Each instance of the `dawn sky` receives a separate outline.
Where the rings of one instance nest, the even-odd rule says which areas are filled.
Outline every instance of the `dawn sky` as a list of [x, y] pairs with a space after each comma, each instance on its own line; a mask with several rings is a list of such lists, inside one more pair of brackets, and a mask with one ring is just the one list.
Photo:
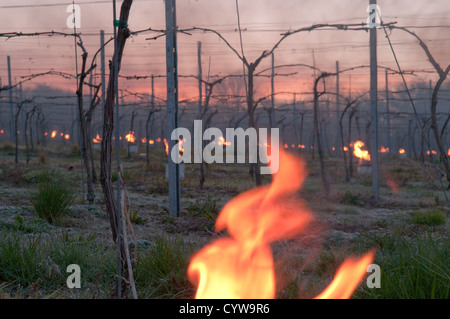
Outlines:
[[[313, 0], [240, 0], [239, 4], [245, 56], [251, 61], [258, 57], [263, 50], [270, 49], [279, 38], [282, 32], [317, 23], [361, 23], [366, 21], [368, 0]], [[276, 65], [295, 63], [313, 64], [325, 71], [334, 71], [336, 61], [340, 61], [341, 69], [369, 63], [369, 35], [362, 31], [316, 31], [294, 35], [285, 40], [275, 52]], [[52, 70], [75, 73], [74, 46], [73, 37], [42, 37], [0, 39], [0, 76], [4, 85], [7, 81], [7, 55], [11, 55], [13, 79], [19, 80], [20, 76]], [[379, 0], [383, 22], [396, 22], [401, 26], [410, 26], [428, 45], [444, 68], [449, 62], [450, 30], [450, 2], [446, 0], [425, 1], [391, 0]], [[0, 0], [0, 32], [37, 32], [54, 30], [71, 33], [65, 22], [70, 14], [65, 10], [71, 1], [43, 0]], [[190, 35], [179, 35], [179, 74], [189, 75], [197, 73], [197, 41], [203, 41], [203, 74], [242, 74], [242, 63], [216, 35], [197, 33]], [[240, 49], [235, 0], [177, 0], [177, 15], [179, 28], [206, 27], [219, 31], [236, 49]], [[126, 46], [121, 75], [163, 75], [165, 71], [165, 39], [145, 40], [156, 33], [144, 33], [129, 39]], [[81, 33], [86, 47], [91, 56], [99, 48], [99, 30], [104, 29], [108, 40], [112, 33], [112, 1], [84, 1], [75, 1], [81, 6]], [[164, 0], [134, 0], [130, 16], [129, 27], [133, 31], [149, 28], [164, 29]], [[394, 30], [391, 36], [402, 69], [433, 70], [416, 40], [402, 31]], [[289, 77], [279, 77], [276, 81], [277, 90], [298, 92], [311, 91], [312, 81], [312, 71], [304, 68], [291, 68], [277, 71], [281, 73], [298, 73]], [[378, 45], [379, 65], [397, 68], [382, 30], [378, 30]], [[31, 88], [39, 83], [74, 91], [74, 82], [56, 77], [45, 77], [27, 83], [23, 89]], [[369, 70], [364, 69], [351, 72], [351, 87], [360, 90], [368, 86]], [[121, 80], [120, 87], [137, 92], [148, 92], [151, 80]], [[180, 98], [197, 96], [196, 83], [192, 80], [180, 80]], [[269, 86], [269, 78], [257, 80], [257, 88], [263, 93]], [[156, 84], [158, 95], [164, 97], [165, 79], [158, 79]], [[350, 84], [350, 74], [343, 75], [342, 86], [345, 90]], [[259, 71], [270, 66], [270, 57], [261, 64]], [[436, 79], [428, 74], [420, 74], [420, 80]], [[384, 85], [384, 72], [380, 71], [379, 85]], [[112, 44], [107, 48], [107, 59], [111, 59], [112, 49]], [[121, 1], [117, 1], [118, 11]]]

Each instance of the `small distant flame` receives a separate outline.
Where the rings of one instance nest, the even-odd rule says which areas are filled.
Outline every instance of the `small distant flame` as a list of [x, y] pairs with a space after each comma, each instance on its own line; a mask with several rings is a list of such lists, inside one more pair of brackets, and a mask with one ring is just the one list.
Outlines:
[[70, 138], [70, 135], [69, 134], [65, 134], [64, 138], [67, 140], [71, 139]]
[[[4, 130], [0, 130], [0, 134], [4, 134]], [[450, 151], [450, 150], [449, 149], [449, 151]]]
[[125, 139], [130, 143], [135, 143], [136, 139], [135, 135], [134, 137], [134, 133], [135, 132], [131, 131], [125, 136]]
[[93, 138], [93, 143], [97, 143], [96, 144], [100, 143], [102, 139], [100, 137], [98, 133], [94, 139]]
[[[182, 140], [184, 139], [179, 138], [179, 144], [178, 142], [179, 152], [179, 156], [182, 156], [184, 152], [184, 147], [182, 146], [184, 141], [186, 141], [186, 139]], [[163, 141], [165, 146], [165, 150], [167, 157], [169, 154], [169, 145], [167, 140], [165, 139]]]
[[448, 149], [448, 156], [450, 156], [450, 149]]
[[300, 144], [299, 143], [298, 148], [303, 149], [305, 149], [305, 145]]
[[384, 148], [386, 147], [382, 146], [380, 151], [381, 153], [385, 153], [389, 152], [389, 148]]
[[45, 131], [44, 136], [47, 136], [48, 134], [48, 132], [46, 132]]
[[399, 154], [404, 154], [407, 152], [402, 148], [399, 149]]
[[361, 141], [356, 141], [354, 144], [354, 150], [353, 154], [357, 157], [364, 160], [368, 161], [372, 160], [371, 159], [369, 152], [367, 150], [363, 150], [361, 149], [365, 144]]
[[147, 142], [146, 138], [144, 137], [145, 138], [141, 138], [141, 143], [146, 144]]
[[164, 139], [163, 143], [164, 141], [166, 155], [168, 156], [169, 152], [169, 147], [168, 143], [166, 139]]
[[156, 142], [154, 140], [150, 139], [149, 142], [150, 145], [152, 145]]
[[332, 150], [335, 151], [335, 147], [332, 147]]
[[[431, 154], [436, 155], [437, 153], [434, 149], [433, 151], [432, 149]], [[430, 155], [430, 151], [427, 151], [427, 155]]]
[[161, 138], [159, 138], [155, 141], [159, 143], [161, 142]]
[[222, 136], [220, 136], [219, 139], [218, 145], [221, 146], [230, 146], [231, 144], [231, 142], [226, 142], [225, 138]]
[[64, 133], [61, 132], [60, 135], [62, 138], [64, 135]]
[[288, 145], [286, 144], [284, 144], [284, 148], [287, 149], [288, 147]]
[[346, 146], [344, 146], [343, 149], [343, 151], [347, 151], [346, 152], [350, 149]]
[[179, 155], [182, 156], [184, 152], [184, 147], [182, 146], [184, 141], [180, 138], [179, 141], [178, 146], [179, 144]]
[[52, 131], [51, 136], [51, 138], [54, 138], [56, 136], [57, 132], [58, 131]]

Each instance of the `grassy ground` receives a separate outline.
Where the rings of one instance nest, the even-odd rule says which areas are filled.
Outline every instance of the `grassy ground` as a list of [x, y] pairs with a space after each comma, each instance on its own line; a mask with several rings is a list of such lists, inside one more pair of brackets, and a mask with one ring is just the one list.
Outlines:
[[[310, 298], [320, 293], [329, 282], [341, 262], [351, 254], [361, 254], [373, 247], [377, 248], [375, 262], [381, 267], [381, 288], [369, 289], [364, 281], [355, 293], [353, 298], [448, 298], [450, 286], [450, 248], [448, 211], [444, 207], [444, 197], [431, 167], [405, 158], [381, 158], [382, 175], [381, 202], [375, 203], [371, 198], [371, 176], [355, 174], [351, 182], [345, 183], [342, 161], [334, 158], [326, 159], [327, 171], [332, 190], [328, 197], [323, 194], [318, 161], [307, 155], [309, 175], [299, 195], [314, 212], [316, 219], [303, 237], [273, 245], [277, 278], [277, 297], [282, 298]], [[96, 199], [94, 205], [83, 205], [81, 198], [81, 184], [80, 161], [76, 148], [65, 146], [35, 150], [28, 165], [21, 155], [19, 167], [14, 166], [14, 150], [8, 145], [0, 145], [0, 298], [109, 298], [114, 294], [116, 270], [116, 256], [100, 185], [95, 185]], [[186, 165], [186, 176], [181, 183], [182, 209], [180, 218], [171, 218], [168, 214], [168, 188], [165, 173], [165, 154], [162, 150], [152, 150], [150, 166], [146, 166], [145, 157], [134, 153], [131, 159], [127, 159], [125, 151], [122, 157], [131, 206], [131, 214], [137, 239], [138, 256], [135, 271], [137, 290], [140, 298], [191, 298], [195, 292], [184, 274], [192, 254], [217, 237], [212, 232], [215, 219], [225, 203], [242, 191], [255, 187], [246, 165], [208, 165], [205, 188], [198, 189], [198, 165]], [[75, 191], [75, 197], [66, 214], [54, 220], [37, 217], [31, 202], [43, 180], [63, 180], [65, 185]], [[73, 263], [80, 265], [82, 272], [82, 288], [69, 290], [66, 286], [66, 266]], [[270, 184], [270, 177], [264, 176], [263, 183]]]

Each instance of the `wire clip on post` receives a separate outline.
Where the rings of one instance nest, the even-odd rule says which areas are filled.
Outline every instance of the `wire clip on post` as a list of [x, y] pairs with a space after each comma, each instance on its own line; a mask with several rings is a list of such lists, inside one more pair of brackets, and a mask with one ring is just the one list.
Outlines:
[[116, 27], [120, 27], [127, 28], [128, 26], [127, 21], [118, 20], [114, 20], [114, 26]]

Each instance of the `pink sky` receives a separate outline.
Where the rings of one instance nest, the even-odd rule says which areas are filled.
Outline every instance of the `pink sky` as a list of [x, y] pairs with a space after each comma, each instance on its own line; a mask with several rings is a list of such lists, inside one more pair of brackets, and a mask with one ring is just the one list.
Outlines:
[[[288, 0], [240, 0], [240, 15], [243, 31], [244, 51], [250, 61], [256, 59], [263, 50], [270, 49], [284, 31], [318, 23], [357, 23], [366, 21], [368, 0], [318, 0], [310, 1]], [[295, 35], [285, 40], [276, 52], [276, 64], [297, 63], [312, 64], [314, 56], [317, 67], [327, 71], [333, 71], [337, 60], [345, 68], [369, 63], [368, 33], [363, 32], [317, 31]], [[23, 75], [48, 71], [52, 68], [59, 71], [75, 73], [73, 38], [53, 37], [0, 39], [0, 75], [4, 84], [7, 80], [6, 56], [11, 55], [14, 80]], [[6, 8], [12, 6], [54, 4], [65, 4], [71, 1], [43, 0], [18, 0], [12, 1], [0, 0], [0, 32], [19, 31], [23, 32], [50, 31], [73, 32], [66, 27], [67, 16], [66, 5], [51, 6]], [[191, 36], [179, 35], [179, 74], [197, 74], [197, 41], [203, 41], [203, 73], [208, 74], [210, 58], [211, 62], [210, 74], [242, 74], [242, 64], [223, 42], [213, 35], [196, 33]], [[177, 0], [178, 25], [181, 29], [196, 26], [212, 28], [222, 33], [234, 47], [239, 48], [235, 0]], [[395, 1], [379, 0], [383, 21], [397, 21], [400, 26], [427, 26], [450, 25], [447, 21], [450, 16], [450, 4], [448, 0], [420, 1], [399, 0]], [[128, 40], [123, 61], [122, 75], [137, 75], [165, 74], [165, 39], [161, 38], [155, 41], [144, 40], [151, 34], [142, 34]], [[80, 0], [81, 12], [81, 32], [88, 51], [93, 54], [99, 46], [99, 30], [103, 28], [108, 35], [112, 32], [112, 2]], [[148, 28], [164, 29], [164, 4], [163, 0], [134, 0], [129, 25], [131, 31]], [[391, 38], [403, 69], [432, 69], [421, 49], [413, 38], [400, 31], [393, 31]], [[412, 29], [426, 41], [442, 66], [449, 64], [448, 54], [450, 43], [449, 28]], [[285, 72], [299, 72], [297, 76], [276, 79], [276, 90], [303, 92], [312, 90], [312, 71], [296, 68]], [[380, 65], [396, 68], [382, 30], [378, 34], [379, 43], [378, 52]], [[46, 77], [27, 84], [25, 88], [41, 83], [74, 91], [74, 81]], [[368, 84], [368, 70], [352, 71], [352, 88], [365, 89]], [[131, 81], [122, 80], [119, 87], [137, 91], [149, 90], [151, 80]], [[180, 80], [181, 98], [195, 97], [197, 92], [195, 81]], [[159, 96], [165, 97], [165, 79], [159, 79], [156, 84]], [[269, 85], [269, 79], [262, 79], [257, 82], [260, 91], [264, 91]], [[349, 75], [344, 75], [341, 86], [345, 89], [349, 82]], [[266, 59], [261, 65], [259, 71], [270, 66], [270, 59]], [[380, 71], [380, 85], [384, 85], [384, 72]], [[112, 56], [112, 45], [107, 50], [107, 60]], [[423, 74], [419, 79], [428, 79], [429, 75]]]

